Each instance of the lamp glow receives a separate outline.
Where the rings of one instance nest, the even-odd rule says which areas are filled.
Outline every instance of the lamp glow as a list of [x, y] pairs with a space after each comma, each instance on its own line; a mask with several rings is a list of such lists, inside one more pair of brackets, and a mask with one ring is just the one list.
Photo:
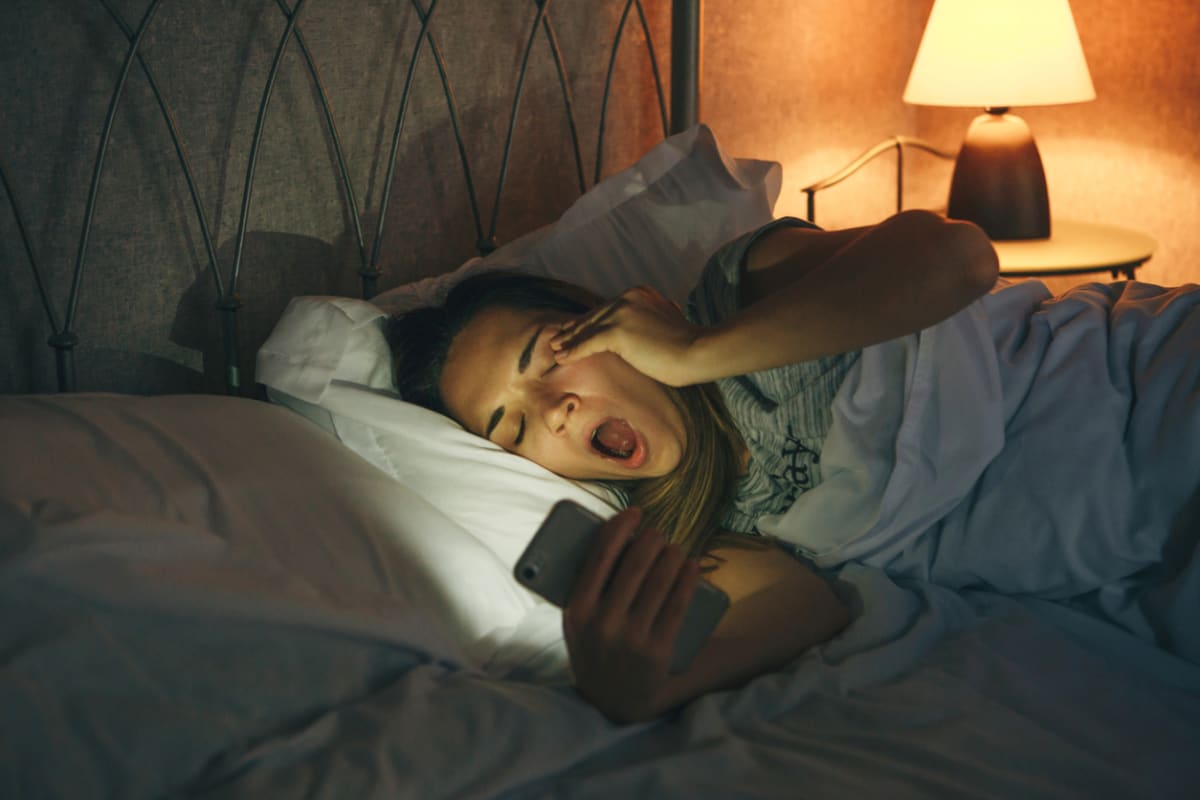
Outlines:
[[935, 0], [903, 96], [905, 102], [922, 105], [983, 107], [988, 111], [973, 121], [956, 162], [948, 210], [949, 216], [978, 222], [994, 240], [1044, 238], [1050, 235], [1049, 203], [1040, 156], [1027, 124], [1015, 115], [1007, 113], [1011, 106], [1050, 105], [1089, 101], [1096, 97], [1068, 0]]

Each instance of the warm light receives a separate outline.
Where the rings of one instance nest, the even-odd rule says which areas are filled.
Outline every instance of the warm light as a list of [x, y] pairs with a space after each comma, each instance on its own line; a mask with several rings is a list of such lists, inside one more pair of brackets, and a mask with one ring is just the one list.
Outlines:
[[987, 112], [973, 121], [957, 157], [947, 207], [949, 217], [977, 222], [993, 240], [1037, 239], [1051, 236], [1050, 202], [1040, 155], [1028, 125], [1020, 117], [1006, 112], [1013, 106], [1065, 104], [1095, 99], [1095, 93], [1067, 0], [935, 0], [902, 98], [907, 102], [926, 105], [983, 107]]
[[1061, 104], [1094, 100], [1095, 92], [1067, 0], [935, 0], [903, 97], [906, 103], [943, 106], [1005, 107]]

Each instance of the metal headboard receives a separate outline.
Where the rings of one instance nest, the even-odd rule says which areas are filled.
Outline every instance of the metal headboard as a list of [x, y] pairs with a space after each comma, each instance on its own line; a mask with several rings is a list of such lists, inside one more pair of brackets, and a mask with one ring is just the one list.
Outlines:
[[899, 212], [903, 210], [904, 200], [905, 148], [909, 148], [921, 151], [944, 160], [954, 160], [956, 153], [939, 148], [932, 144], [919, 138], [897, 135], [884, 140], [869, 148], [836, 172], [801, 189], [806, 196], [806, 219], [810, 222], [816, 223], [816, 195], [820, 192], [838, 185], [858, 172], [870, 162], [890, 150], [894, 150], [896, 154], [895, 171], [895, 210]]
[[[374, 232], [366, 231], [335, 116], [320, 70], [300, 26], [309, 0], [274, 0], [275, 8], [285, 22], [263, 83], [245, 173], [232, 256], [223, 269], [190, 158], [172, 108], [142, 47], [164, 0], [150, 0], [141, 17], [132, 22], [109, 0], [96, 0], [128, 44], [109, 99], [93, 164], [64, 312], [57, 313], [30, 236], [18, 189], [10, 180], [0, 149], [0, 180], [45, 317], [52, 331], [46, 342], [54, 351], [58, 390], [73, 391], [77, 388], [75, 352], [82, 339], [78, 317], [100, 189], [125, 90], [138, 76], [146, 82], [172, 143], [179, 172], [186, 184], [211, 279], [222, 333], [225, 389], [230, 394], [246, 393], [239, 367], [239, 311], [245, 305], [239, 290], [246, 238], [256, 186], [256, 173], [274, 87], [289, 48], [297, 50], [317, 98], [358, 252], [358, 275], [363, 299], [375, 295], [382, 270], [382, 252], [400, 142], [410, 110], [414, 79], [421, 57], [434, 59], [449, 115], [450, 131], [456, 144], [479, 253], [484, 255], [497, 247], [497, 229], [522, 98], [535, 41], [542, 35], [551, 53], [567, 117], [579, 194], [588, 189], [573, 96], [556, 31], [551, 0], [526, 0], [512, 3], [515, 10], [535, 7], [512, 100], [490, 217], [485, 221], [459, 107], [434, 25], [438, 17], [439, 0], [409, 0], [421, 28], [410, 56], [394, 124]], [[672, 3], [671, 114], [669, 120], [657, 55], [642, 0], [618, 0], [624, 5], [608, 57], [592, 183], [603, 175], [604, 140], [615, 67], [624, 32], [632, 23], [640, 26], [648, 50], [664, 136], [694, 124], [698, 116], [700, 40], [700, 0], [676, 0]]]

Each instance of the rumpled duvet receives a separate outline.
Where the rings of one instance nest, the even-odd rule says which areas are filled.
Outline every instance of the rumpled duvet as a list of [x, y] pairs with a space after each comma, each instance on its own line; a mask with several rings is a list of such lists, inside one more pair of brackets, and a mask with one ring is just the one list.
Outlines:
[[1195, 558], [1200, 530], [1200, 288], [1168, 289], [1137, 282], [1085, 285], [1053, 299], [1039, 282], [1002, 286], [964, 311], [923, 332], [867, 349], [835, 399], [834, 424], [821, 458], [826, 481], [759, 527], [792, 543], [822, 567], [833, 568], [851, 561], [878, 567], [896, 577], [913, 578], [956, 589], [976, 589], [1062, 602], [1099, 616], [1192, 661], [1200, 663], [1200, 559]]
[[462, 572], [467, 552], [417, 571], [428, 539], [454, 533], [425, 501], [290, 412], [235, 398], [78, 395], [0, 399], [0, 796], [19, 798], [773, 798], [1194, 798], [1200, 781], [1200, 664], [1196, 663], [1195, 491], [1197, 295], [1131, 284], [1087, 289], [1051, 302], [1035, 287], [1004, 288], [933, 330], [867, 351], [838, 398], [835, 427], [823, 456], [828, 480], [774, 523], [825, 567], [854, 616], [840, 635], [742, 686], [708, 694], [649, 724], [614, 726], [571, 689], [491, 674], [471, 664], [453, 638], [452, 611], [421, 575]]

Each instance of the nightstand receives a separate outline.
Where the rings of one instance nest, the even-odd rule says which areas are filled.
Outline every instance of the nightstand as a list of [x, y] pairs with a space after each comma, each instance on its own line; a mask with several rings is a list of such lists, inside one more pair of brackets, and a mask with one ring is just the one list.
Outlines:
[[1055, 218], [1051, 222], [1051, 236], [1047, 239], [993, 242], [999, 261], [1001, 275], [1013, 277], [1040, 277], [1079, 274], [1093, 272], [1110, 272], [1114, 279], [1122, 272], [1131, 280], [1135, 279], [1135, 270], [1152, 256], [1157, 246], [1156, 240], [1146, 233], [1118, 226]]

